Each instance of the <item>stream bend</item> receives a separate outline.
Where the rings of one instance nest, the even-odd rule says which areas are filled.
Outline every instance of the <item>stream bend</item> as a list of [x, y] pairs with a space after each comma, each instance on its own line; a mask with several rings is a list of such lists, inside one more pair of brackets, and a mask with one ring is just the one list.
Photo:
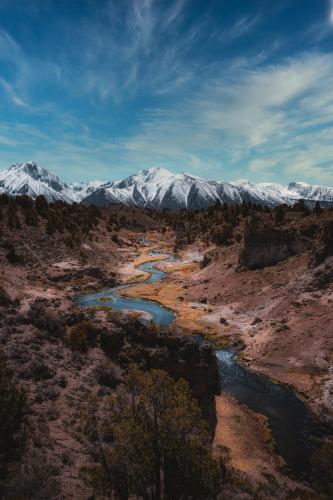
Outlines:
[[[302, 477], [309, 477], [311, 470], [311, 456], [322, 440], [323, 432], [320, 426], [313, 418], [304, 402], [299, 399], [290, 387], [275, 383], [267, 377], [254, 372], [238, 362], [236, 349], [231, 348], [216, 350], [221, 389], [232, 396], [240, 403], [245, 405], [252, 410], [267, 417], [277, 452], [296, 475]], [[146, 262], [138, 266], [139, 270], [151, 274], [148, 278], [138, 282], [117, 286], [107, 290], [78, 297], [76, 302], [81, 306], [85, 307], [106, 305], [121, 311], [138, 311], [141, 315], [140, 319], [144, 322], [152, 321], [163, 327], [169, 326], [175, 320], [175, 313], [158, 303], [151, 300], [122, 297], [117, 292], [139, 284], [154, 283], [164, 279], [167, 273], [156, 268], [157, 265], [163, 262], [170, 262], [176, 258], [175, 254], [151, 251], [149, 255], [160, 256], [161, 260]]]

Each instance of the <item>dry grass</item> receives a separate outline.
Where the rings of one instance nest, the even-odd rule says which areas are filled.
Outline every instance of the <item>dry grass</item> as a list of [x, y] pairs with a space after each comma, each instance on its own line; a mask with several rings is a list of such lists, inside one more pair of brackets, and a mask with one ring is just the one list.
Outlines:
[[204, 313], [204, 309], [194, 309], [180, 299], [185, 295], [185, 291], [182, 286], [174, 283], [165, 283], [161, 284], [147, 284], [136, 286], [126, 290], [121, 291], [120, 294], [127, 297], [136, 298], [148, 299], [156, 301], [168, 308], [173, 310], [177, 315], [175, 323], [178, 326], [188, 331], [202, 331], [206, 328], [198, 321], [200, 316]]
[[227, 447], [230, 451], [231, 466], [237, 470], [246, 474], [249, 478], [261, 481], [263, 480], [263, 474], [269, 472], [278, 479], [280, 475], [279, 468], [283, 463], [283, 460], [273, 452], [273, 441], [266, 417], [260, 414], [255, 413], [248, 408], [239, 404], [234, 398], [222, 392], [220, 396], [216, 397], [216, 406], [218, 422], [213, 443], [214, 454], [218, 457], [221, 447]]
[[[187, 277], [198, 269], [198, 264], [192, 262], [186, 263], [172, 262], [167, 265], [161, 264], [161, 268], [168, 273], [168, 277], [161, 282], [152, 284], [148, 283], [139, 285], [120, 291], [119, 295], [125, 296], [131, 298], [138, 298], [152, 300], [156, 301], [169, 309], [173, 310], [176, 314], [175, 326], [177, 326], [188, 332], [196, 332], [207, 333], [208, 327], [200, 322], [200, 317], [207, 312], [204, 307], [194, 306], [184, 301], [186, 290], [182, 285], [175, 281]], [[168, 258], [153, 255], [149, 255], [152, 250], [158, 251], [162, 248], [164, 252], [172, 253], [169, 242], [154, 238], [149, 235], [149, 239], [156, 241], [155, 245], [143, 248], [141, 253], [133, 263], [136, 268], [143, 263], [165, 260]], [[214, 333], [213, 331], [208, 333]]]

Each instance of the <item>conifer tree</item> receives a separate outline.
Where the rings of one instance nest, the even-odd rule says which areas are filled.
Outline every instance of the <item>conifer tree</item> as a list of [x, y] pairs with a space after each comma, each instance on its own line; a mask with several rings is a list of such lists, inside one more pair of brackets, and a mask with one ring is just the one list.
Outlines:
[[219, 475], [218, 463], [211, 457], [211, 439], [206, 422], [202, 418], [201, 411], [191, 394], [188, 383], [183, 380], [176, 382], [165, 372], [160, 370], [140, 371], [137, 367], [133, 367], [125, 379], [125, 391], [110, 399], [108, 408], [99, 413], [96, 399], [92, 399], [85, 424], [85, 433], [95, 445], [93, 454], [99, 458], [95, 468], [86, 471], [96, 492], [112, 496], [118, 499], [127, 499], [133, 497], [155, 500], [164, 499], [180, 500], [186, 498], [215, 499], [218, 491]]

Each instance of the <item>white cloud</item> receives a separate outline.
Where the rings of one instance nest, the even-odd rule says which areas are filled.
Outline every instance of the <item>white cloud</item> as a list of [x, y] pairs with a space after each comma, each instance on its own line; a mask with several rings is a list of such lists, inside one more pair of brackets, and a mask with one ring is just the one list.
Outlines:
[[[174, 158], [175, 162], [190, 164], [192, 155], [208, 165], [218, 161], [220, 165], [227, 160], [229, 165], [251, 171], [253, 178], [283, 174], [287, 177], [297, 175], [313, 179], [317, 176], [323, 181], [333, 182], [333, 149], [328, 143], [333, 127], [331, 111], [333, 107], [333, 60], [329, 55], [314, 53], [284, 60], [281, 64], [265, 66], [253, 70], [248, 68], [229, 73], [226, 69], [222, 75], [203, 87], [194, 95], [171, 109], [152, 113], [144, 117], [140, 131], [134, 136], [123, 141], [120, 147], [127, 149], [130, 159], [136, 155], [143, 160], [150, 158], [156, 164]], [[325, 128], [319, 132], [312, 130], [319, 125]]]
[[[333, 130], [333, 61], [331, 55], [318, 52], [305, 53], [267, 65], [268, 60], [277, 60], [283, 40], [275, 40], [257, 52], [245, 51], [230, 60], [228, 50], [232, 42], [249, 33], [265, 18], [262, 14], [242, 17], [225, 30], [211, 32], [207, 16], [188, 28], [184, 21], [189, 0], [162, 2], [155, 0], [140, 0], [127, 2], [110, 2], [91, 19], [78, 19], [77, 25], [63, 26], [64, 43], [68, 32], [73, 43], [66, 45], [66, 53], [54, 54], [53, 62], [46, 51], [39, 61], [26, 52], [10, 34], [0, 28], [0, 58], [14, 71], [0, 79], [0, 87], [15, 106], [50, 119], [45, 129], [31, 126], [29, 131], [19, 124], [10, 132], [0, 130], [3, 146], [9, 137], [16, 137], [29, 158], [32, 145], [38, 144], [36, 155], [47, 165], [71, 164], [74, 172], [94, 166], [107, 178], [108, 165], [122, 165], [133, 169], [162, 163], [170, 167], [184, 169], [188, 168], [199, 175], [232, 178], [252, 175], [253, 180], [265, 180], [284, 175], [289, 178], [296, 176], [332, 183], [333, 152], [330, 144]], [[50, 82], [65, 94], [66, 103], [83, 97], [98, 110], [100, 105], [110, 109], [110, 121], [114, 119], [112, 112], [122, 113], [121, 102], [133, 99], [133, 133], [125, 132], [122, 139], [116, 131], [114, 137], [99, 139], [68, 112], [62, 112], [62, 101], [53, 104], [33, 102], [32, 94], [42, 95]], [[141, 111], [141, 121], [137, 127], [135, 115], [147, 96], [147, 102], [154, 100], [156, 109]], [[213, 38], [221, 52], [200, 59]], [[303, 36], [322, 40], [319, 25]], [[92, 123], [99, 127], [98, 118], [94, 117]], [[139, 103], [132, 98], [140, 94]]]

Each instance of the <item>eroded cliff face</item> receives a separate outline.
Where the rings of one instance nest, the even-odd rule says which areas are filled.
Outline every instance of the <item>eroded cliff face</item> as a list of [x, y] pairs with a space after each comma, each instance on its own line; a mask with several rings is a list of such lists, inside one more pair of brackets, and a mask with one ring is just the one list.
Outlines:
[[333, 220], [327, 220], [321, 229], [320, 235], [317, 242], [315, 242], [309, 264], [311, 267], [315, 267], [324, 262], [329, 257], [333, 256]]
[[[281, 228], [270, 225], [259, 225], [251, 223], [247, 223], [244, 231], [243, 248], [241, 251], [239, 261], [240, 265], [251, 270], [258, 269], [274, 265], [289, 258], [294, 255], [298, 255], [308, 250], [311, 246], [311, 240], [302, 231], [291, 228]], [[314, 231], [318, 230], [317, 226]]]

